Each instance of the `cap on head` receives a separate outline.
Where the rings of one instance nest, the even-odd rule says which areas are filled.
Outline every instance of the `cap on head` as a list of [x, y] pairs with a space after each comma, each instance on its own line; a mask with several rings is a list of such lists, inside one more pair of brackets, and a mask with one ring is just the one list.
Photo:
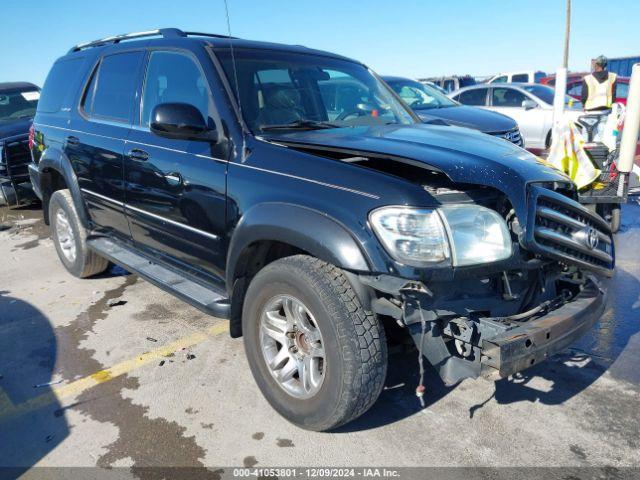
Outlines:
[[599, 66], [603, 67], [603, 68], [607, 66], [608, 62], [608, 60], [605, 56], [601, 55], [596, 58], [594, 63]]

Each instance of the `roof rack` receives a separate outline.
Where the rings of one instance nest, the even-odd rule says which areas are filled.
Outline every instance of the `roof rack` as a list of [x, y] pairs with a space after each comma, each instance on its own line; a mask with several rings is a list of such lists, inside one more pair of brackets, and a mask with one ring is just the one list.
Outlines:
[[117, 35], [89, 42], [76, 45], [69, 50], [69, 53], [74, 52], [93, 47], [102, 46], [108, 44], [115, 44], [123, 41], [148, 37], [154, 37], [159, 36], [163, 38], [177, 38], [191, 36], [196, 36], [220, 38], [236, 38], [224, 35], [207, 33], [193, 32], [183, 32], [182, 30], [175, 28], [167, 28], [163, 29], [160, 29]]

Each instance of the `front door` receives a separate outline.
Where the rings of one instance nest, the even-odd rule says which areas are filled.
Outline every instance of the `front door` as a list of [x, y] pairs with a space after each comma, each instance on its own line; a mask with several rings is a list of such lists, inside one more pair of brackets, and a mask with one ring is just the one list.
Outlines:
[[540, 106], [527, 110], [522, 105], [525, 100], [532, 100], [518, 89], [507, 87], [492, 87], [490, 109], [497, 112], [513, 118], [517, 123], [525, 143], [525, 148], [544, 148], [545, 135], [543, 134], [543, 130], [545, 123], [545, 112]]
[[142, 102], [137, 120], [126, 142], [125, 153], [126, 206], [134, 241], [142, 248], [161, 256], [167, 261], [194, 273], [223, 277], [225, 259], [226, 155], [221, 147], [205, 141], [191, 141], [164, 138], [150, 132], [149, 123], [153, 108], [160, 103], [186, 103], [196, 106], [210, 125], [222, 133], [222, 129], [200, 59], [192, 52], [171, 50], [150, 50], [142, 93]]
[[85, 199], [89, 214], [96, 226], [122, 237], [130, 238], [130, 231], [123, 207], [124, 197], [124, 178], [123, 161], [124, 143], [130, 129], [138, 77], [144, 54], [143, 50], [136, 50], [103, 56], [93, 71], [83, 95], [79, 110], [73, 113], [64, 145], [64, 150], [72, 165]]

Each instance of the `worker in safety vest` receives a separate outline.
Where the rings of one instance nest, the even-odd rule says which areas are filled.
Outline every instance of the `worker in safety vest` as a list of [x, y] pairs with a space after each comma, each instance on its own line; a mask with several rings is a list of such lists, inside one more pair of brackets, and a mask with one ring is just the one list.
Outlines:
[[610, 109], [616, 98], [616, 74], [608, 72], [606, 69], [608, 61], [607, 58], [601, 55], [595, 59], [595, 65], [594, 72], [584, 77], [582, 84], [582, 93], [581, 98], [585, 111], [594, 111]]

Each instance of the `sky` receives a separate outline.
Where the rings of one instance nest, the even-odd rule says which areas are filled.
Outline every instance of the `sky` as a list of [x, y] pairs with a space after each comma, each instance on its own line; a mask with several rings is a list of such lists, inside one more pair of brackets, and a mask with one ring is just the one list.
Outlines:
[[[380, 74], [420, 77], [454, 74], [489, 75], [505, 71], [537, 69], [553, 72], [562, 62], [564, 40], [565, 0], [459, 0], [455, 1], [409, 0], [315, 0], [228, 0], [232, 35], [243, 38], [301, 45], [337, 53], [360, 60]], [[0, 81], [28, 81], [42, 85], [53, 62], [76, 44], [116, 34], [168, 27], [227, 34], [224, 0], [0, 0], [0, 8], [3, 24], [0, 33]], [[636, 0], [573, 0], [569, 70], [589, 70], [590, 59], [602, 54], [610, 57], [640, 55], [640, 37], [637, 21], [640, 16], [640, 2]]]

